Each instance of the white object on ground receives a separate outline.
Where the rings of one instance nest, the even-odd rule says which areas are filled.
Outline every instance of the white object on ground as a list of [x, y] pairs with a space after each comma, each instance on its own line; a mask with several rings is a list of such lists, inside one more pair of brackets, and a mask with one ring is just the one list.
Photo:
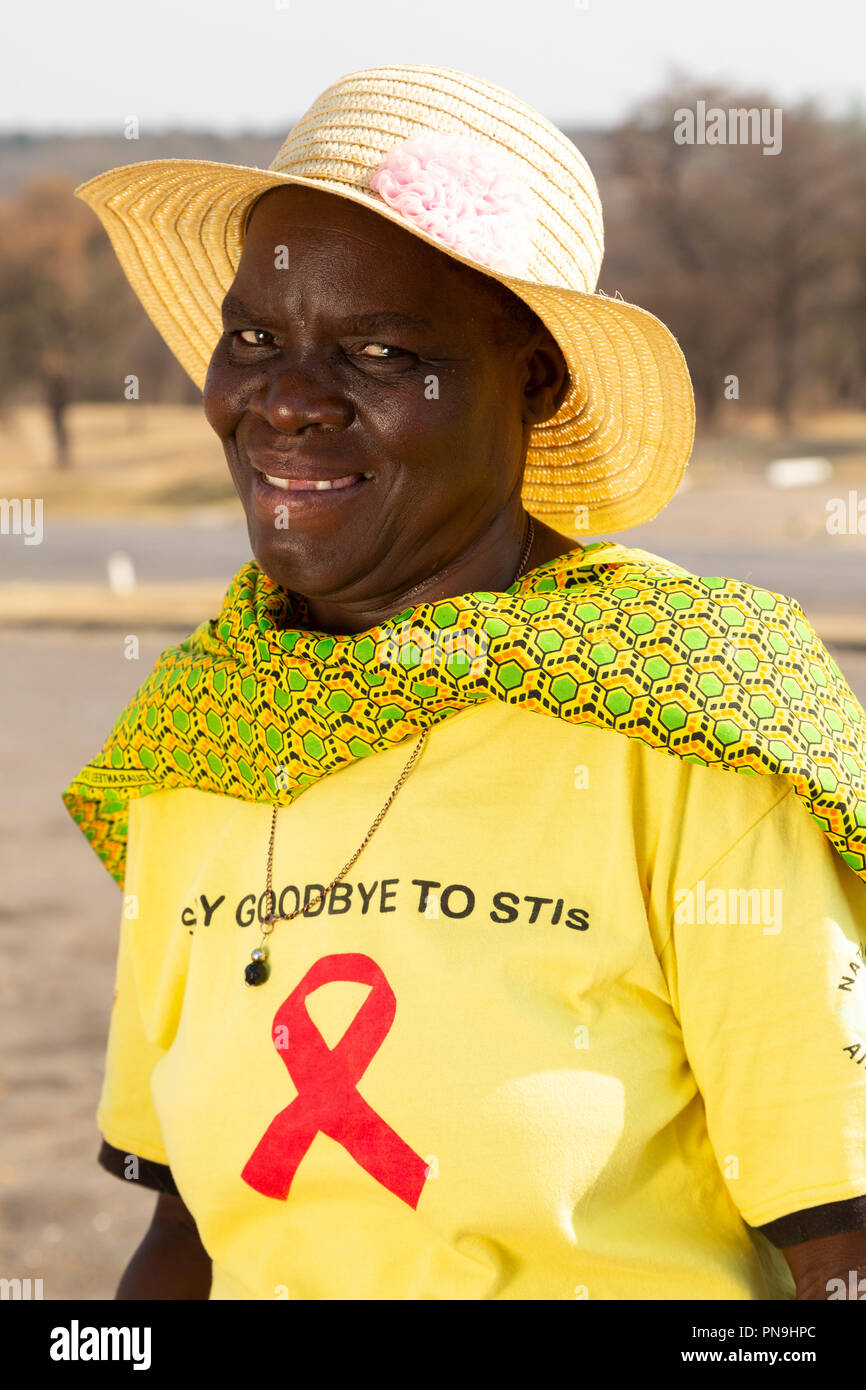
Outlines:
[[826, 458], [791, 458], [774, 460], [766, 466], [765, 474], [767, 482], [773, 487], [782, 489], [811, 486], [825, 481], [833, 475], [833, 467]]
[[131, 557], [126, 552], [113, 552], [107, 558], [107, 574], [109, 587], [114, 594], [121, 595], [131, 594], [136, 589], [136, 579], [134, 567]]

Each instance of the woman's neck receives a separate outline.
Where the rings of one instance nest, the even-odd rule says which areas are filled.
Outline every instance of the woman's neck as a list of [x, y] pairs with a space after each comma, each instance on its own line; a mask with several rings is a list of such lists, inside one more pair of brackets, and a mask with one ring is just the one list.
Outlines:
[[[355, 603], [333, 603], [318, 597], [305, 597], [304, 625], [308, 630], [325, 632], [334, 635], [353, 635], [381, 624], [410, 606], [443, 600], [479, 590], [503, 591], [512, 585], [525, 544], [525, 531], [509, 538], [506, 545], [498, 536], [494, 542], [483, 542], [468, 553], [458, 557], [424, 580], [371, 600], [365, 599]], [[563, 555], [582, 548], [580, 544], [536, 519], [534, 539], [523, 568], [524, 574]]]

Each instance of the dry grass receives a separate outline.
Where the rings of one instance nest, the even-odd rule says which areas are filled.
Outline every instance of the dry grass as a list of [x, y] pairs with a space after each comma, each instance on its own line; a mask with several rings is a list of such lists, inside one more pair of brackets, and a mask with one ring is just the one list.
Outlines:
[[174, 513], [204, 506], [239, 517], [240, 509], [220, 445], [198, 406], [149, 405], [133, 402], [121, 404], [80, 404], [69, 411], [72, 468], [64, 472], [56, 468], [48, 414], [36, 406], [23, 406], [7, 413], [0, 421], [0, 481], [5, 496], [41, 496], [52, 516], [97, 519], [165, 520]]

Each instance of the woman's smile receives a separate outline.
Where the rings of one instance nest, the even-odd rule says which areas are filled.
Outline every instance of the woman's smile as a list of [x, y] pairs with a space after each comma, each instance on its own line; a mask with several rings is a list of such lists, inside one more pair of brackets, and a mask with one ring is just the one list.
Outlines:
[[372, 473], [355, 472], [338, 476], [313, 473], [304, 476], [271, 474], [256, 465], [252, 465], [252, 501], [257, 511], [268, 519], [276, 520], [284, 515], [296, 523], [310, 517], [331, 517], [335, 508], [356, 502], [359, 494], [373, 479]]
[[362, 480], [372, 478], [372, 474], [360, 474], [354, 473], [330, 479], [331, 478], [288, 476], [284, 477], [273, 476], [259, 469], [255, 470], [264, 478], [265, 482], [283, 490], [297, 491], [344, 489]]

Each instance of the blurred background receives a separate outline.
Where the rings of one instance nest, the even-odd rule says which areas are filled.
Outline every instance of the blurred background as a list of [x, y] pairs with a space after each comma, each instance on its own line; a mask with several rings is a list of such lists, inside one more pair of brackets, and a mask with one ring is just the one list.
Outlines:
[[[61, 805], [60, 791], [97, 749], [162, 649], [214, 614], [231, 577], [250, 555], [242, 512], [194, 388], [132, 294], [96, 216], [71, 194], [77, 183], [112, 166], [158, 157], [194, 157], [267, 167], [296, 119], [321, 90], [347, 71], [388, 63], [433, 63], [474, 73], [514, 91], [557, 123], [586, 155], [602, 194], [607, 246], [599, 289], [648, 308], [671, 327], [688, 359], [699, 407], [695, 452], [680, 492], [656, 520], [618, 537], [705, 574], [732, 575], [797, 597], [862, 701], [866, 700], [866, 167], [866, 19], [846, 0], [738, 0], [703, 12], [687, 0], [533, 0], [533, 4], [332, 0], [326, 10], [273, 0], [161, 0], [131, 11], [97, 0], [73, 7], [52, 1], [8, 14], [0, 108], [0, 740], [6, 771], [0, 803], [0, 1277], [41, 1279], [44, 1298], [110, 1298], [154, 1203], [97, 1168], [95, 1114], [111, 1002], [120, 894]], [[765, 155], [762, 144], [677, 143], [675, 111], [776, 110], [782, 149]], [[138, 399], [123, 396], [128, 375], [140, 380]], [[128, 634], [139, 636], [138, 659], [129, 659]]]

